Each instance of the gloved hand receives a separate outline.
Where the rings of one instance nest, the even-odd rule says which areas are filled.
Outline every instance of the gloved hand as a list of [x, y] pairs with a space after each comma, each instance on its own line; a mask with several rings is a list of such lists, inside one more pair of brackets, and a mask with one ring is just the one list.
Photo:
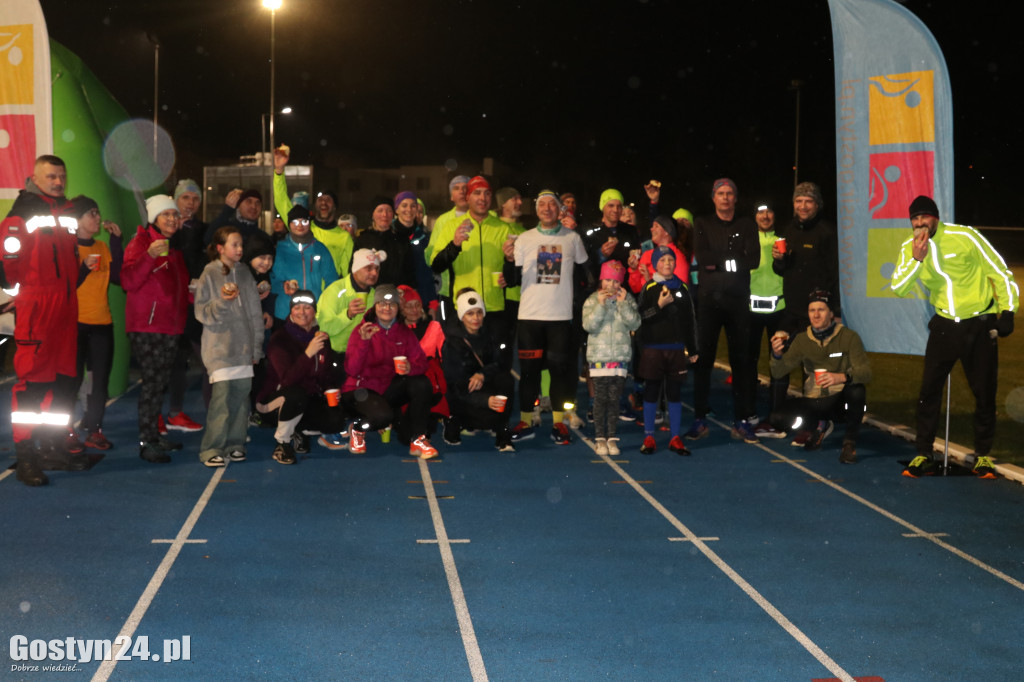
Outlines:
[[1014, 311], [1003, 311], [999, 316], [996, 327], [997, 328], [999, 337], [1008, 337], [1014, 330]]

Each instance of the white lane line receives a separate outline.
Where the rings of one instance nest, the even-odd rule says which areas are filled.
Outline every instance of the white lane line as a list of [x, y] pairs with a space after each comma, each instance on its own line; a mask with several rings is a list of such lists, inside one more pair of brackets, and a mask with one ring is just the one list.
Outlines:
[[[800, 464], [803, 460], [791, 459], [759, 442], [751, 445], [777, 457], [784, 462], [844, 495], [911, 531], [910, 537], [921, 537], [930, 541], [939, 547], [963, 559], [969, 563], [1020, 590], [1024, 591], [1024, 583], [1006, 574], [946, 542], [938, 538], [945, 533], [929, 533], [905, 520]], [[712, 418], [707, 419], [726, 430], [730, 427], [724, 423]], [[689, 409], [693, 408], [684, 404]]]
[[[119, 633], [118, 637], [132, 637], [183, 547], [189, 543], [189, 536], [204, 510], [216, 487], [226, 471], [228, 467], [216, 468], [207, 485], [167, 552]], [[105, 659], [93, 677], [92, 682], [105, 682], [113, 672], [117, 664], [117, 660]]]
[[[844, 682], [855, 682], [854, 678], [841, 667], [784, 615], [708, 546], [703, 540], [694, 533], [663, 506], [610, 457], [598, 455], [617, 473], [644, 499], [684, 536], [685, 540], [690, 542], [697, 548], [720, 570], [724, 573], [760, 607], [830, 672]], [[576, 430], [577, 435], [593, 449], [592, 443]]]
[[442, 560], [460, 629], [469, 666], [474, 682], [486, 682], [488, 678], [480, 649], [476, 638], [475, 632], [450, 545], [455, 541], [449, 540], [437, 500], [432, 479], [429, 472], [427, 460], [417, 459], [426, 495]]

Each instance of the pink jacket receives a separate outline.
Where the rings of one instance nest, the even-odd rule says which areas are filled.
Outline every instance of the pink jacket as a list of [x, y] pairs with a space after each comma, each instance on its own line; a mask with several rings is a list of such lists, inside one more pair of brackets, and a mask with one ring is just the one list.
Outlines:
[[150, 257], [147, 251], [152, 242], [163, 237], [153, 225], [144, 227], [140, 227], [125, 249], [121, 277], [121, 284], [126, 293], [125, 319], [127, 332], [144, 332], [177, 335], [184, 331], [190, 295], [188, 289], [189, 278], [182, 251], [170, 247], [168, 256]]
[[[348, 376], [342, 388], [343, 392], [364, 388], [383, 394], [396, 375], [393, 360], [394, 356], [406, 356], [411, 366], [410, 375], [423, 375], [427, 369], [428, 361], [414, 332], [405, 325], [396, 321], [388, 330], [382, 328], [367, 341], [363, 340], [359, 333], [360, 325], [355, 328], [349, 339], [345, 360], [345, 369]], [[362, 324], [379, 325], [376, 321]]]

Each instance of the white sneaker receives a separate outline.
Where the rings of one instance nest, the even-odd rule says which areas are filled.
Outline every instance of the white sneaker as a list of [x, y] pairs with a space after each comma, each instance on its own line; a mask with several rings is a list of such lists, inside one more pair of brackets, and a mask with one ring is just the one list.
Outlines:
[[618, 444], [619, 438], [610, 438], [606, 440], [607, 450], [607, 454], [612, 456], [616, 456], [621, 454]]
[[574, 429], [581, 429], [584, 425], [584, 421], [576, 414], [575, 410], [566, 410], [564, 421], [568, 422], [569, 426]]
[[606, 439], [600, 438], [595, 439], [595, 453], [598, 455], [609, 455], [609, 450]]

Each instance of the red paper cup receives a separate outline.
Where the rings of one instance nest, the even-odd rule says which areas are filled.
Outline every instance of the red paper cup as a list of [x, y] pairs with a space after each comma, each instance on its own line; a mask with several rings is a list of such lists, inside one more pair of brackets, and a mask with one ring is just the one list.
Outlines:
[[816, 384], [821, 385], [822, 380], [824, 379], [824, 375], [828, 373], [828, 370], [822, 369], [815, 369], [814, 371]]
[[326, 399], [329, 406], [338, 406], [340, 403], [340, 389], [327, 389], [324, 393]]
[[408, 373], [405, 371], [405, 364], [407, 360], [407, 356], [394, 356], [393, 359], [396, 373], [401, 374]]
[[492, 396], [498, 401], [498, 412], [504, 411], [507, 403], [508, 397], [504, 395], [496, 395]]
[[780, 253], [785, 254], [787, 249], [786, 248], [786, 238], [780, 238], [775, 241], [775, 245]]

